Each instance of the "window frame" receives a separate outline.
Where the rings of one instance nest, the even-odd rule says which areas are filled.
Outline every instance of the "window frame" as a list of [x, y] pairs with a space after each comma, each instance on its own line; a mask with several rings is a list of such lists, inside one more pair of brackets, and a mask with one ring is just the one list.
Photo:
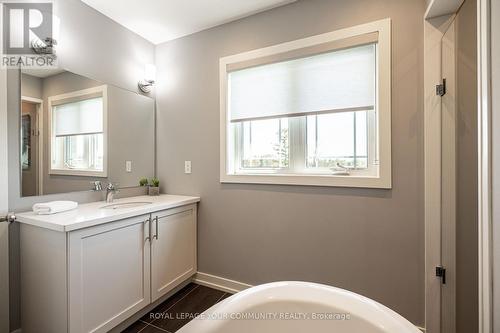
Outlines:
[[[49, 140], [48, 151], [49, 175], [65, 175], [91, 177], [97, 177], [106, 178], [108, 174], [108, 110], [108, 102], [107, 85], [102, 85], [94, 87], [63, 94], [48, 97], [48, 128]], [[53, 125], [53, 103], [64, 100], [81, 100], [84, 96], [89, 96], [89, 98], [102, 97], [103, 101], [103, 171], [98, 171], [82, 169], [67, 169], [53, 168], [52, 161], [52, 156], [54, 140], [55, 139]]]
[[[391, 144], [391, 19], [385, 19], [314, 36], [221, 58], [219, 62], [220, 78], [220, 183], [244, 183], [296, 185], [377, 188], [392, 189]], [[376, 69], [377, 74], [376, 109], [378, 116], [378, 148], [379, 166], [377, 175], [362, 176], [354, 172], [347, 176], [319, 173], [315, 172], [299, 173], [270, 172], [257, 171], [241, 173], [237, 172], [236, 164], [230, 152], [238, 152], [235, 149], [236, 141], [231, 129], [227, 105], [228, 75], [230, 66], [243, 62], [249, 62], [267, 57], [273, 57], [310, 47], [318, 46], [322, 44], [358, 37], [377, 32], [377, 55], [378, 65]], [[290, 140], [290, 150], [295, 146]], [[298, 143], [305, 146], [305, 142]]]

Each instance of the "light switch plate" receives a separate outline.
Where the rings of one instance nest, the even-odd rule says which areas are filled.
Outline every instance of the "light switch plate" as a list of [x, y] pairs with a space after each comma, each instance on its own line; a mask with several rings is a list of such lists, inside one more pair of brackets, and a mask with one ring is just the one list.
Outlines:
[[126, 172], [132, 172], [132, 162], [130, 161], [126, 161]]
[[191, 161], [185, 161], [185, 173], [187, 174], [191, 174], [192, 170], [191, 165]]

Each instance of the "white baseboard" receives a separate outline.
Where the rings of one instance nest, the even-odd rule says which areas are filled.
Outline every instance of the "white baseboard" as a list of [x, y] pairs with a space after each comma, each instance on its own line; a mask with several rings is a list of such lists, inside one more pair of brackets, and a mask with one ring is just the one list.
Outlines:
[[17, 329], [11, 332], [12, 333], [22, 333], [22, 330], [21, 329]]
[[251, 285], [237, 281], [232, 280], [205, 273], [199, 272], [194, 277], [195, 283], [209, 287], [233, 294], [252, 287]]

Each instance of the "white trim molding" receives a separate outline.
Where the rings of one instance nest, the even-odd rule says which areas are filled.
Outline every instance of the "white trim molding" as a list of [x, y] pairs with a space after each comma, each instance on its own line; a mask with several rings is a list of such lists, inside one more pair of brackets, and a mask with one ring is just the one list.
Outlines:
[[[355, 26], [301, 39], [221, 58], [219, 63], [220, 85], [220, 183], [245, 183], [268, 184], [326, 186], [374, 188], [392, 189], [391, 146], [391, 99], [392, 81], [391, 74], [392, 70], [391, 55], [391, 18], [380, 20]], [[285, 54], [330, 43], [353, 38], [358, 38], [376, 33], [378, 46], [377, 91], [378, 136], [379, 150], [379, 167], [376, 175], [339, 175], [295, 173], [236, 173], [230, 153], [234, 147], [230, 126], [227, 104], [228, 94], [228, 76], [229, 68], [240, 63], [249, 62], [265, 58], [275, 58]]]
[[464, 0], [430, 0], [429, 4], [425, 13], [424, 18], [429, 19], [445, 15], [453, 14], [457, 12], [462, 4], [463, 4]]
[[441, 265], [441, 101], [435, 92], [435, 85], [441, 81], [441, 41], [444, 34], [455, 17], [450, 15], [424, 21], [424, 155], [424, 194], [425, 247], [425, 327], [431, 332], [439, 332], [441, 325], [441, 285], [435, 276], [435, 267]]
[[195, 276], [193, 281], [198, 284], [219, 290], [227, 292], [233, 294], [244, 290], [252, 287], [252, 285], [237, 281], [213, 275], [206, 273], [198, 272]]
[[493, 333], [493, 283], [492, 238], [493, 234], [492, 217], [492, 124], [491, 99], [492, 95], [491, 84], [491, 0], [478, 0], [477, 6], [478, 20], [478, 112], [478, 202], [479, 206], [478, 219], [478, 250], [479, 256], [478, 260], [479, 268], [478, 272], [479, 320], [479, 333]]

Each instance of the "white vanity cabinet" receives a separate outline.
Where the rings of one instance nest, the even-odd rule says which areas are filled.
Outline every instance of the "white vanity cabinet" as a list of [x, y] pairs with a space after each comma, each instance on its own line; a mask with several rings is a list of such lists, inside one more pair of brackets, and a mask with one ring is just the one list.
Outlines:
[[196, 248], [196, 206], [193, 205], [164, 211], [152, 214], [152, 229], [153, 233], [151, 243], [151, 291], [152, 301], [155, 301], [177, 286], [180, 283], [197, 272]]
[[[192, 277], [197, 272], [196, 251], [196, 230], [197, 202], [200, 198], [175, 196], [160, 196], [148, 208], [138, 208], [136, 213], [129, 209], [125, 213], [96, 211], [94, 220], [90, 207], [102, 208], [102, 203], [83, 205], [77, 209], [91, 217], [87, 220], [74, 211], [62, 213], [52, 217], [36, 216], [31, 213], [19, 213], [21, 252], [21, 294], [22, 333], [37, 333], [41, 332], [62, 333], [107, 332]], [[64, 217], [74, 219], [74, 223], [65, 222]]]
[[70, 332], [106, 332], [150, 303], [151, 299], [150, 286], [150, 244], [148, 240], [150, 215], [144, 215], [94, 227], [73, 231], [68, 234], [68, 260], [69, 322]]

